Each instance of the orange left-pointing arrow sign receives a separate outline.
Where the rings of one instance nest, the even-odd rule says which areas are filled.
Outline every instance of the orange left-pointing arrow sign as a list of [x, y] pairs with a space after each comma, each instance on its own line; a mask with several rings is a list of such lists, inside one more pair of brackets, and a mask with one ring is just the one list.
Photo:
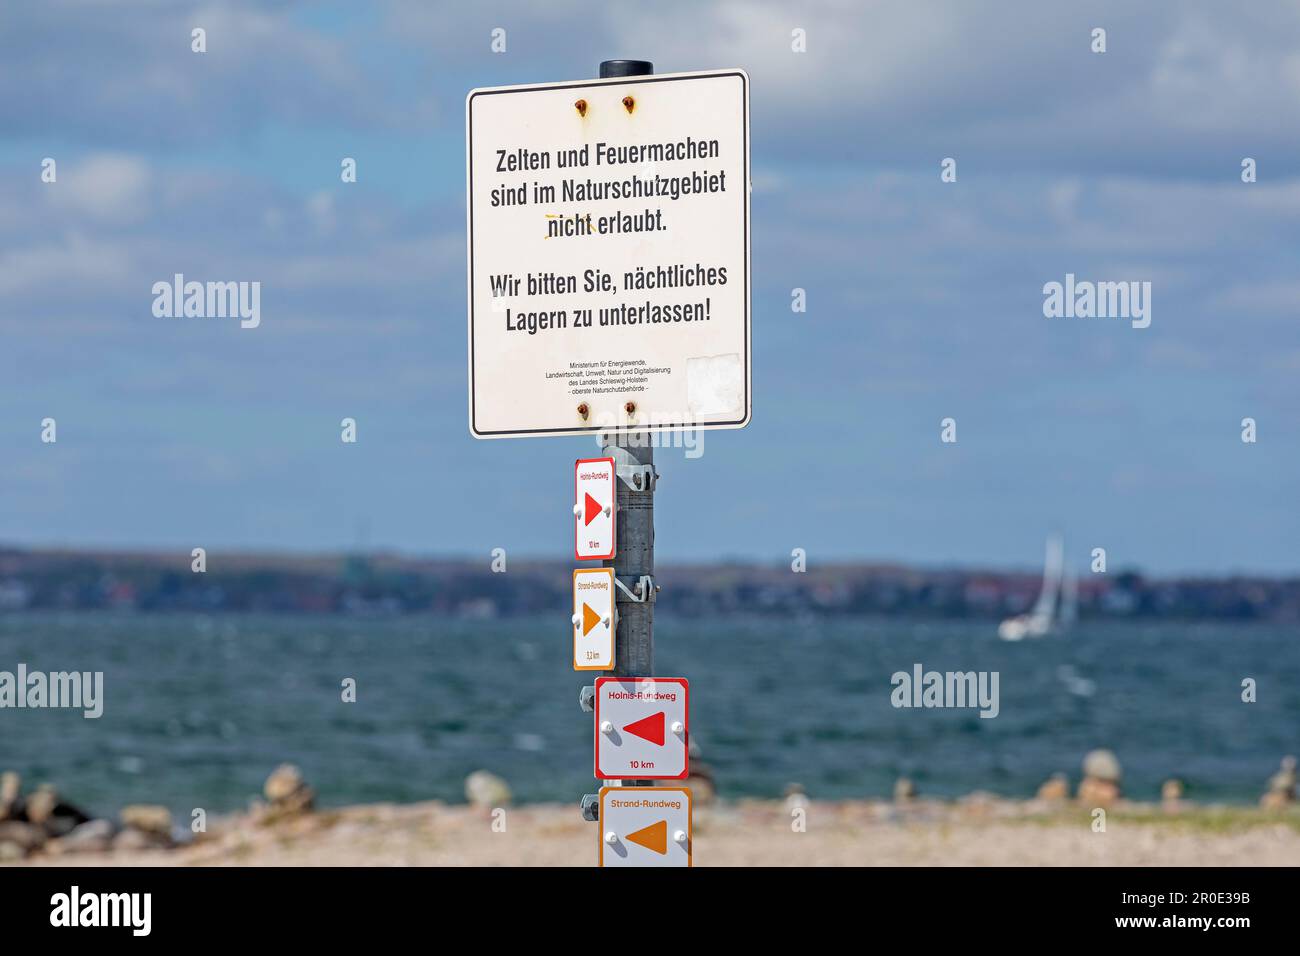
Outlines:
[[585, 525], [590, 525], [593, 519], [603, 511], [603, 507], [589, 493], [585, 493]]
[[664, 820], [626, 835], [628, 841], [644, 847], [662, 855], [667, 853], [667, 821]]
[[592, 629], [601, 621], [601, 616], [588, 605], [584, 601], [583, 606], [583, 637], [587, 636]]

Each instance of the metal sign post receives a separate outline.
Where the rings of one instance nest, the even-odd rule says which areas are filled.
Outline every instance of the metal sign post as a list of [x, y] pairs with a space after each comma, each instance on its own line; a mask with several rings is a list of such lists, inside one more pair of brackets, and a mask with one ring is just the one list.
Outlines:
[[[654, 489], [658, 477], [654, 468], [653, 441], [649, 432], [605, 434], [602, 438], [602, 448], [614, 457], [618, 474], [618, 508], [620, 513], [616, 557], [604, 564], [614, 568], [616, 580], [623, 585], [616, 596], [618, 609], [614, 676], [648, 676], [654, 674], [653, 610], [657, 588], [654, 584]], [[608, 60], [600, 63], [599, 76], [604, 78], [653, 74], [653, 63], [639, 60]], [[650, 786], [654, 782], [645, 778], [625, 781], [628, 786]]]

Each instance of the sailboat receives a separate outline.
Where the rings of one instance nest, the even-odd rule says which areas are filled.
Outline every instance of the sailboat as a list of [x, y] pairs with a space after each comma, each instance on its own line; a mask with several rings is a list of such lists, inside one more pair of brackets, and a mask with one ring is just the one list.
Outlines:
[[1064, 555], [1063, 540], [1060, 535], [1053, 535], [1047, 539], [1043, 585], [1037, 600], [1029, 613], [1015, 616], [1001, 621], [997, 635], [1004, 640], [1013, 641], [1046, 636], [1072, 623], [1077, 615], [1077, 581], [1073, 575], [1064, 575]]

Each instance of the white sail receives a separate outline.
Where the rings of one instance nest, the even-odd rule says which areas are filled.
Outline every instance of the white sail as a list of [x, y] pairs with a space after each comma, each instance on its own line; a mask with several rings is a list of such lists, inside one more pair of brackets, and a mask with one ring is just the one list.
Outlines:
[[1061, 608], [1059, 618], [1060, 624], [1063, 628], [1072, 625], [1077, 619], [1078, 587], [1078, 578], [1072, 573], [1063, 578]]
[[1061, 586], [1063, 569], [1063, 541], [1059, 535], [1053, 535], [1047, 539], [1044, 574], [1042, 589], [1030, 615], [1035, 621], [1044, 623], [1049, 627], [1055, 616]]
[[1055, 630], [1058, 605], [1062, 595], [1064, 574], [1064, 553], [1063, 540], [1060, 535], [1052, 535], [1047, 539], [1043, 586], [1031, 612], [1003, 620], [998, 629], [999, 637], [1005, 640], [1016, 641], [1028, 637], [1042, 637]]

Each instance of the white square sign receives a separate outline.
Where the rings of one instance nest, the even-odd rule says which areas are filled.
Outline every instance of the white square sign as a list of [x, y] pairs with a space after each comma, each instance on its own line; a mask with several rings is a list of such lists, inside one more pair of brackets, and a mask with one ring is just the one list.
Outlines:
[[605, 787], [600, 790], [599, 831], [600, 838], [599, 865], [603, 867], [617, 866], [668, 867], [692, 865], [692, 802], [690, 789], [667, 787]]
[[575, 559], [580, 561], [613, 559], [616, 552], [615, 524], [616, 520], [616, 466], [613, 457], [582, 459], [575, 462]]
[[688, 681], [681, 678], [603, 677], [595, 680], [595, 777], [602, 779], [684, 779], [688, 773]]
[[467, 96], [468, 358], [470, 431], [479, 438], [575, 434], [603, 429], [744, 428], [750, 418], [750, 276], [748, 76], [741, 70], [715, 71], [477, 89]]
[[573, 572], [573, 615], [571, 621], [574, 630], [573, 653], [573, 666], [575, 670], [611, 670], [614, 666], [615, 629], [616, 625], [614, 571], [610, 568], [578, 569]]

